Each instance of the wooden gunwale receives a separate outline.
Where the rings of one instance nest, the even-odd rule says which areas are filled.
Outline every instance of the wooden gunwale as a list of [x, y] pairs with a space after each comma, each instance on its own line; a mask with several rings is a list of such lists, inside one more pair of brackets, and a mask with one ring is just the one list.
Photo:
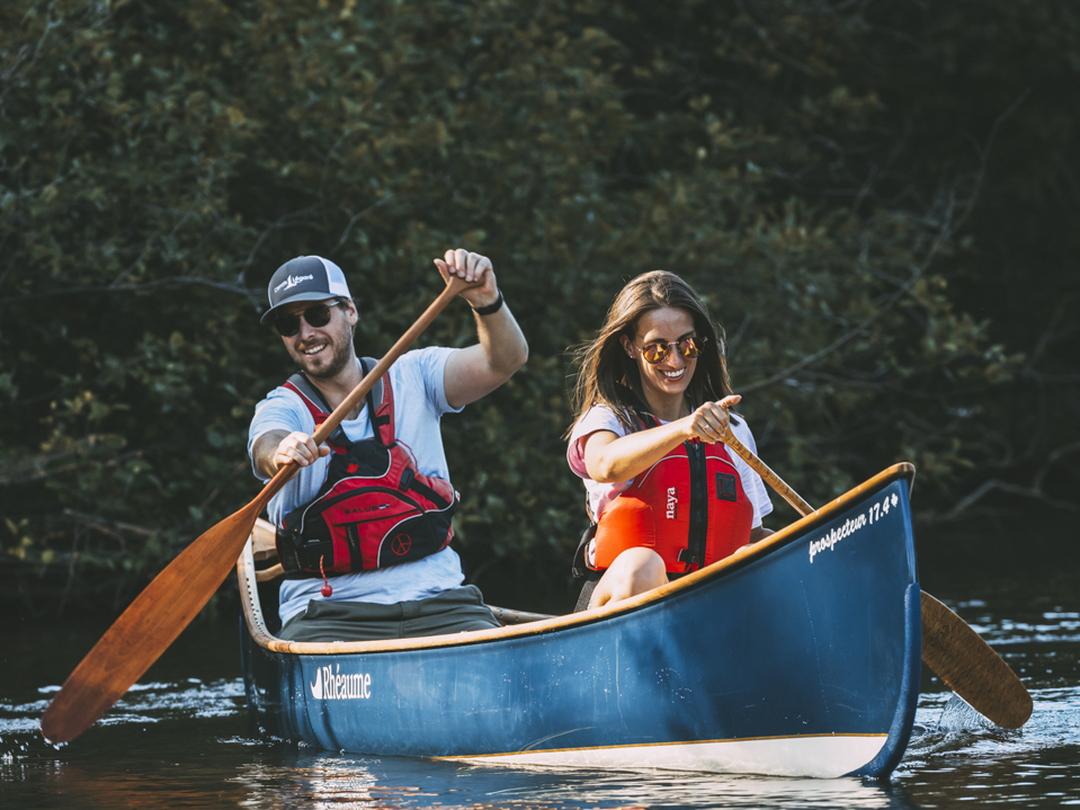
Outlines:
[[266, 627], [258, 594], [252, 542], [249, 538], [236, 564], [245, 621], [254, 642], [270, 652], [301, 655], [336, 655], [354, 653], [376, 653], [469, 645], [540, 635], [568, 627], [591, 624], [619, 614], [628, 613], [662, 600], [673, 593], [690, 588], [729, 569], [742, 567], [790, 541], [795, 535], [830, 517], [867, 493], [899, 478], [907, 478], [910, 486], [915, 474], [915, 467], [906, 461], [891, 466], [831, 502], [799, 519], [754, 545], [745, 546], [731, 556], [670, 583], [614, 605], [527, 623], [480, 631], [434, 636], [388, 640], [333, 642], [303, 642], [284, 640], [273, 636]]

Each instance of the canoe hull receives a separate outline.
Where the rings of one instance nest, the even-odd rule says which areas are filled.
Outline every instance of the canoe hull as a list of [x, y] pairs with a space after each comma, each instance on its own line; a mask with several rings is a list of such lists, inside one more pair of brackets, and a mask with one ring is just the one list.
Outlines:
[[885, 775], [895, 767], [907, 744], [917, 699], [920, 668], [920, 605], [907, 496], [907, 467], [903, 465], [881, 475], [877, 483], [812, 515], [749, 553], [713, 566], [623, 607], [499, 630], [391, 644], [374, 642], [330, 645], [256, 643], [260, 633], [244, 632], [244, 665], [249, 707], [270, 734], [328, 749], [373, 754], [436, 757], [518, 765], [658, 768], [800, 776]]

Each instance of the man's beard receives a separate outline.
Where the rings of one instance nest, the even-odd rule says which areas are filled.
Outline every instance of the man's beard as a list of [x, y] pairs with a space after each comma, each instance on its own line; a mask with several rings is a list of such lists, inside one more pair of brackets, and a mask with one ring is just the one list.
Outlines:
[[310, 359], [300, 351], [290, 349], [290, 353], [295, 361], [308, 377], [318, 379], [332, 379], [342, 372], [353, 359], [351, 330], [347, 330], [344, 335], [338, 334], [334, 343], [333, 355], [328, 365], [312, 365]]

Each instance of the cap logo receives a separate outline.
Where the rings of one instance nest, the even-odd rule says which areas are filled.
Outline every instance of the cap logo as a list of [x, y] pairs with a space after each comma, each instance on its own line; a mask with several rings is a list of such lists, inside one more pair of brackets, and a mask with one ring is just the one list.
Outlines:
[[290, 276], [274, 288], [275, 295], [283, 289], [290, 289], [303, 281], [312, 280], [314, 279], [314, 275], [307, 275], [303, 276]]

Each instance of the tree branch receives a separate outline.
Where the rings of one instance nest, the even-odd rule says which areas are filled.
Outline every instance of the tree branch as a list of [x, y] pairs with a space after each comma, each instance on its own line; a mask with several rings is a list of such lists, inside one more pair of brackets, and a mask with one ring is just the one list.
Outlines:
[[1044, 483], [1054, 463], [1065, 456], [1080, 451], [1080, 441], [1060, 446], [1047, 456], [1046, 460], [1033, 477], [1031, 483], [1026, 485], [1013, 484], [999, 479], [985, 481], [946, 512], [940, 516], [940, 520], [951, 520], [958, 517], [989, 493], [996, 491], [1031, 499], [1041, 502], [1052, 508], [1080, 512], [1080, 505], [1073, 501], [1056, 498], [1046, 492]]

